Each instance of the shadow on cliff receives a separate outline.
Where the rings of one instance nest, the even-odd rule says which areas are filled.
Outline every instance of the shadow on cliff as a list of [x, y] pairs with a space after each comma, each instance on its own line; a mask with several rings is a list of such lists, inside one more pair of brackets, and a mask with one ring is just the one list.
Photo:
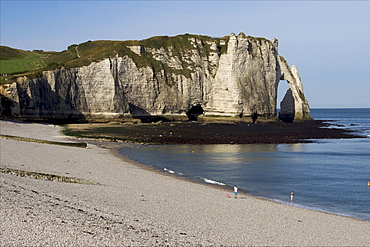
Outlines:
[[65, 98], [60, 97], [57, 93], [53, 91], [48, 83], [44, 81], [38, 81], [38, 86], [34, 88], [30, 87], [24, 87], [17, 85], [19, 103], [2, 95], [1, 96], [1, 102], [0, 113], [1, 117], [35, 122], [44, 122], [56, 124], [72, 123], [77, 122], [86, 122], [86, 116], [74, 107], [77, 99], [72, 97], [73, 93], [67, 93]]
[[150, 123], [162, 121], [163, 122], [169, 122], [170, 120], [162, 116], [156, 116], [152, 115], [148, 112], [142, 108], [137, 106], [137, 105], [130, 103], [129, 104], [129, 111], [133, 118], [139, 119], [142, 123]]
[[[150, 123], [162, 121], [163, 122], [170, 122], [171, 120], [163, 116], [156, 116], [152, 115], [144, 109], [134, 104], [130, 103], [129, 104], [129, 111], [133, 118], [139, 119], [143, 123]], [[203, 114], [205, 112], [204, 111], [200, 104], [191, 107], [186, 113], [187, 117], [188, 117], [189, 121], [198, 121], [198, 116]]]
[[18, 103], [8, 98], [1, 94], [0, 95], [0, 115], [2, 118], [7, 117], [12, 117], [12, 108], [16, 108], [20, 105]]

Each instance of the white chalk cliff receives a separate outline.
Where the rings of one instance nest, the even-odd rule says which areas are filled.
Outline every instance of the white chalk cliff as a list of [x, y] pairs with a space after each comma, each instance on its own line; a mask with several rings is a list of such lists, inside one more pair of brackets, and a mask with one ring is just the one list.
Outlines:
[[60, 68], [44, 72], [36, 78], [19, 77], [12, 85], [1, 90], [2, 98], [0, 111], [4, 115], [39, 118], [93, 117], [115, 118], [124, 116], [167, 115], [186, 114], [194, 105], [200, 105], [206, 115], [239, 116], [249, 116], [255, 113], [272, 118], [276, 117], [277, 89], [280, 82], [289, 84], [289, 89], [282, 103], [280, 117], [298, 120], [310, 119], [310, 110], [304, 94], [300, 77], [294, 65], [291, 69], [285, 59], [278, 54], [278, 41], [252, 37], [241, 33], [237, 35], [233, 34], [223, 38], [213, 39], [205, 36], [181, 35], [181, 39], [185, 41], [185, 45], [180, 47], [175, 43], [168, 42], [162, 46], [148, 46], [139, 42], [126, 46], [130, 52], [125, 55], [117, 54], [91, 63], [87, 66], [68, 68]]

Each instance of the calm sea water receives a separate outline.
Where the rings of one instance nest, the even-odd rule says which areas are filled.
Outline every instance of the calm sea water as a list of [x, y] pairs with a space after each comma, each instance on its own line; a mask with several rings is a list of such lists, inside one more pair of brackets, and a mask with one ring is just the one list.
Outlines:
[[[258, 144], [236, 145], [166, 145], [136, 146], [121, 149], [119, 153], [139, 162], [176, 175], [224, 186], [232, 191], [232, 186], [238, 185], [240, 189], [252, 195], [292, 205], [326, 212], [358, 218], [363, 220], [370, 221], [370, 186], [366, 185], [370, 181], [370, 109], [365, 109], [311, 109], [311, 116], [318, 120], [329, 120], [333, 125], [328, 128], [348, 128], [356, 130], [360, 136], [368, 136], [369, 138], [363, 138], [328, 140], [318, 140], [314, 143], [294, 144]], [[290, 202], [290, 193], [293, 189], [295, 193], [294, 201]]]

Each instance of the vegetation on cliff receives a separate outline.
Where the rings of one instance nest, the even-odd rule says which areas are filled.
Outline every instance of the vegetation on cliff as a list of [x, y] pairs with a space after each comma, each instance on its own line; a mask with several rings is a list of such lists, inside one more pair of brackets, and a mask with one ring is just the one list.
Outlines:
[[39, 50], [29, 51], [25, 51], [4, 46], [0, 46], [0, 83], [5, 84], [10, 82], [12, 77], [27, 74], [45, 69], [48, 66], [45, 62], [46, 59], [56, 54], [56, 52], [46, 52]]
[[[1, 84], [7, 84], [13, 77], [25, 76], [32, 78], [41, 75], [42, 71], [53, 70], [59, 68], [69, 68], [86, 66], [93, 62], [97, 62], [107, 58], [111, 58], [117, 55], [121, 57], [128, 55], [132, 59], [138, 67], [150, 67], [156, 72], [163, 70], [171, 73], [182, 74], [189, 78], [191, 65], [185, 61], [181, 61], [183, 65], [183, 69], [177, 70], [160, 61], [153, 58], [153, 54], [149, 51], [138, 54], [132, 51], [129, 47], [136, 46], [158, 50], [161, 49], [167, 50], [171, 49], [174, 54], [181, 58], [181, 56], [191, 49], [196, 49], [200, 55], [208, 57], [211, 51], [210, 44], [216, 43], [219, 54], [226, 53], [228, 36], [221, 38], [214, 38], [207, 36], [185, 34], [172, 37], [166, 36], [158, 36], [139, 41], [108, 41], [104, 40], [96, 41], [89, 41], [79, 44], [70, 45], [67, 50], [59, 52], [46, 52], [41, 50], [25, 51], [4, 46], [0, 46], [0, 64]], [[201, 47], [194, 47], [191, 40], [195, 40], [200, 41]]]

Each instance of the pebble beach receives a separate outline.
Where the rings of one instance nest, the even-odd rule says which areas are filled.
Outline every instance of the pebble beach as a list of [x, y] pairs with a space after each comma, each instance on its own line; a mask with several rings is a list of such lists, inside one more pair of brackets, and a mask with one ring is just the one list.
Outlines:
[[[7, 246], [199, 246], [370, 246], [370, 222], [281, 204], [239, 193], [238, 199], [225, 196], [233, 193], [210, 185], [195, 183], [169, 175], [159, 173], [118, 156], [113, 146], [88, 144], [86, 148], [31, 142], [0, 138], [0, 168], [23, 172], [0, 173], [0, 246]], [[0, 134], [58, 142], [77, 142], [60, 134], [60, 127], [48, 124], [26, 123], [11, 121], [0, 121]], [[54, 181], [22, 175], [21, 174], [46, 174], [66, 178], [73, 178], [77, 181], [88, 181], [92, 183]]]

